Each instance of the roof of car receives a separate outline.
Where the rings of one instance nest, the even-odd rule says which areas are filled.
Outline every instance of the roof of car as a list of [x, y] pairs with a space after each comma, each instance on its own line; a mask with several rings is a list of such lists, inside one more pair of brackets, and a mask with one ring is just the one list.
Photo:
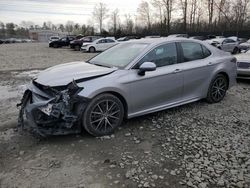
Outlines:
[[186, 41], [201, 42], [201, 41], [193, 39], [189, 39], [180, 37], [172, 37], [174, 38], [170, 37], [172, 38], [164, 37], [160, 37], [162, 38], [146, 38], [142, 39], [134, 40], [127, 41], [127, 43], [142, 43], [153, 44], [151, 45], [155, 44], [159, 44], [163, 42], [180, 41]]

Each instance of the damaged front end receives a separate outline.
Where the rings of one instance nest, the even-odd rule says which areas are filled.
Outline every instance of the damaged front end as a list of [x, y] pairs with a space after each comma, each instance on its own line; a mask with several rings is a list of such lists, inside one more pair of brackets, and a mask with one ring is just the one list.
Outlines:
[[34, 79], [25, 92], [20, 104], [16, 105], [20, 107], [18, 122], [18, 126], [29, 130], [42, 136], [53, 135], [60, 135], [76, 133], [81, 133], [81, 116], [88, 102], [88, 99], [80, 96], [78, 94], [83, 88], [77, 86], [76, 82], [72, 81], [71, 83], [66, 86], [51, 87], [42, 85], [37, 82]]

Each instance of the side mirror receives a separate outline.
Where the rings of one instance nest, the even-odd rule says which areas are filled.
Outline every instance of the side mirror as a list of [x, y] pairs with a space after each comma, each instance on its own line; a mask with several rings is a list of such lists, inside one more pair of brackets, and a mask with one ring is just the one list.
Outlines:
[[145, 72], [150, 71], [155, 71], [156, 69], [156, 64], [152, 62], [144, 62], [144, 63], [140, 65], [138, 73], [138, 75], [144, 76], [145, 74]]

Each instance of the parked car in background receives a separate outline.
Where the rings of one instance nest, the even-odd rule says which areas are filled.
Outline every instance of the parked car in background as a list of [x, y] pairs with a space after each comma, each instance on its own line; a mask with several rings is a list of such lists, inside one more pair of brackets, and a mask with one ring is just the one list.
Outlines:
[[[111, 134], [118, 127], [122, 124], [124, 118], [131, 118], [189, 103], [205, 98], [210, 103], [217, 103], [223, 100], [228, 89], [236, 83], [236, 59], [232, 56], [205, 43], [194, 40], [175, 38], [168, 39], [164, 38], [150, 39], [135, 40], [121, 43], [99, 54], [86, 62], [75, 62], [57, 65], [42, 72], [28, 85], [22, 100], [20, 113], [18, 122], [23, 126], [24, 121], [23, 117], [27, 117], [27, 121], [33, 130], [33, 132], [37, 132], [42, 135], [53, 134], [57, 135], [62, 134], [79, 133], [84, 129], [91, 134], [95, 136], [100, 136]], [[96, 41], [111, 40], [112, 39], [100, 39]]]
[[161, 38], [161, 36], [159, 35], [152, 35], [150, 36], [145, 36], [146, 39], [153, 38]]
[[192, 36], [188, 38], [193, 39], [200, 40], [204, 41], [202, 40], [206, 40], [209, 39], [205, 36]]
[[246, 50], [250, 48], [250, 40], [247, 40], [247, 41], [240, 44], [239, 45], [240, 50]]
[[104, 51], [109, 48], [117, 44], [118, 42], [115, 40], [108, 38], [102, 38], [98, 39], [91, 43], [84, 43], [81, 48], [81, 51], [88, 52], [93, 52], [91, 53], [98, 51]]
[[126, 37], [121, 37], [116, 40], [119, 42], [128, 41], [129, 40], [136, 39], [140, 39], [140, 37], [134, 36], [124, 36]]
[[127, 37], [121, 37], [116, 40], [119, 42], [121, 42], [131, 40]]
[[49, 42], [56, 41], [54, 40], [59, 40], [61, 38], [58, 36], [52, 36], [49, 38]]
[[4, 42], [4, 40], [2, 39], [0, 39], [0, 44], [3, 44]]
[[238, 40], [240, 44], [248, 41], [248, 39], [246, 38], [238, 38]]
[[247, 50], [246, 52], [235, 55], [235, 56], [237, 60], [237, 78], [246, 79], [250, 79], [250, 50]]
[[224, 51], [233, 53], [234, 54], [238, 53], [240, 51], [239, 46], [239, 42], [232, 40], [234, 39], [226, 38], [217, 38], [215, 39], [214, 39], [209, 40], [205, 41], [212, 45]]
[[169, 35], [168, 38], [173, 38], [177, 37], [188, 38], [189, 37], [188, 34], [171, 34], [173, 35]]
[[56, 40], [49, 42], [49, 47], [57, 48], [65, 46], [69, 46], [70, 42], [71, 41], [75, 39], [75, 38], [71, 36], [72, 37], [64, 37], [58, 40]]
[[90, 43], [100, 38], [99, 36], [88, 36], [78, 39], [76, 39], [70, 42], [70, 48], [74, 49], [78, 51], [80, 50], [82, 45], [88, 43]]

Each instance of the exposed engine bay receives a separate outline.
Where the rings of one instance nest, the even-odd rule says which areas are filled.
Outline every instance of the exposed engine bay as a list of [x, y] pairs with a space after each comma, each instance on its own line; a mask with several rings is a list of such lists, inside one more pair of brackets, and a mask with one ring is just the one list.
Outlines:
[[[59, 135], [75, 133], [81, 133], [81, 115], [89, 99], [87, 99], [78, 95], [78, 94], [83, 88], [77, 86], [77, 82], [73, 81], [66, 86], [62, 86], [52, 87], [42, 85], [33, 80], [24, 94], [20, 104], [16, 105], [21, 107], [18, 120], [18, 126], [24, 129], [29, 129], [31, 132], [39, 134], [40, 136], [53, 135]], [[27, 128], [25, 125], [27, 119]]]

